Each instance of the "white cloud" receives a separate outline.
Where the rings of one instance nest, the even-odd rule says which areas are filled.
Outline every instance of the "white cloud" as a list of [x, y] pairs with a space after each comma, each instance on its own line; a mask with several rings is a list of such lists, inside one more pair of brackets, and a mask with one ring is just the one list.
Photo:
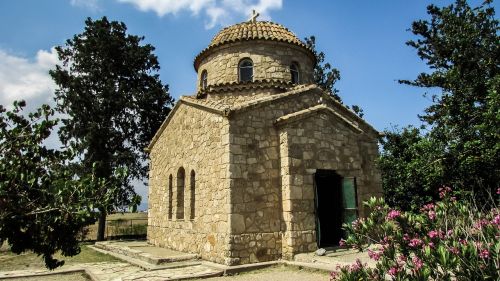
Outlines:
[[226, 25], [242, 18], [247, 19], [251, 14], [252, 10], [256, 10], [261, 15], [259, 19], [270, 20], [269, 12], [272, 10], [278, 10], [282, 8], [282, 0], [116, 0], [120, 2], [132, 4], [142, 11], [152, 11], [161, 17], [169, 14], [174, 15], [184, 11], [191, 12], [192, 15], [199, 15], [201, 11], [208, 19], [206, 22], [206, 28], [212, 28], [217, 25]]
[[0, 49], [0, 104], [6, 106], [10, 106], [14, 100], [18, 100], [22, 99], [26, 100], [28, 104], [28, 108], [36, 108], [43, 103], [52, 103], [53, 94], [56, 87], [55, 84], [47, 72], [53, 68], [58, 61], [57, 54], [53, 47], [50, 51], [40, 50], [38, 51], [34, 60], [32, 60], [14, 55]]
[[101, 7], [99, 5], [99, 0], [71, 0], [70, 3], [73, 6], [83, 8], [90, 10], [94, 12], [101, 11]]

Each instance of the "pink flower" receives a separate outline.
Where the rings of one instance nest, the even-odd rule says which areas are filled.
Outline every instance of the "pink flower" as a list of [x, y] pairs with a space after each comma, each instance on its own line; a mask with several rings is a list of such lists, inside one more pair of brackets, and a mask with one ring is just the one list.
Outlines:
[[483, 249], [479, 254], [479, 258], [480, 257], [484, 259], [488, 259], [489, 257], [489, 251], [487, 249]]
[[500, 194], [500, 186], [497, 190], [496, 194]]
[[423, 244], [423, 241], [422, 240], [417, 238], [414, 238], [410, 240], [409, 245], [411, 247], [415, 248]]
[[376, 261], [378, 261], [379, 260], [381, 255], [380, 254], [380, 253], [370, 250], [368, 250], [368, 254], [370, 258]]
[[446, 195], [447, 193], [451, 192], [451, 188], [446, 186], [442, 186], [444, 187], [439, 188], [439, 196], [442, 200]]
[[339, 241], [339, 246], [343, 247], [344, 246], [346, 245], [345, 241], [346, 243], [346, 240], [342, 239]]
[[432, 239], [439, 236], [439, 235], [438, 231], [432, 230], [430, 232], [429, 230], [428, 236]]
[[355, 264], [351, 265], [351, 271], [358, 271], [362, 269], [363, 267], [363, 265], [359, 259], [356, 259], [356, 260]]
[[435, 204], [433, 203], [429, 203], [425, 205], [424, 204], [424, 209], [429, 210], [431, 210], [435, 208]]
[[493, 224], [499, 226], [500, 226], [500, 215], [497, 215], [493, 218], [492, 223]]
[[336, 279], [339, 275], [337, 272], [331, 272], [330, 275], [330, 281], [332, 281]]
[[387, 218], [387, 219], [392, 220], [398, 217], [400, 217], [401, 213], [400, 211], [396, 210], [392, 210], [388, 213]]
[[451, 252], [454, 254], [457, 254], [455, 255], [459, 254], [459, 252], [458, 248], [454, 247], [450, 247], [449, 250]]
[[434, 220], [436, 217], [436, 212], [433, 210], [428, 211], [428, 214], [427, 214], [430, 220]]
[[417, 271], [421, 269], [423, 265], [423, 262], [419, 257], [415, 256], [412, 259], [412, 261], [415, 267], [416, 272]]
[[390, 274], [388, 275], [395, 276], [398, 272], [398, 268], [394, 267], [391, 267], [388, 272]]
[[410, 239], [408, 234], [406, 232], [403, 236], [403, 240], [405, 241], [409, 241]]

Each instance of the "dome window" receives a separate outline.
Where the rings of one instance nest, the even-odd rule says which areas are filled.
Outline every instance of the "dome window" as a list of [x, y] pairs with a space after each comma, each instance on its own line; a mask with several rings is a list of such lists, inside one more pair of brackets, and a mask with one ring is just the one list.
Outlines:
[[201, 90], [205, 90], [207, 89], [208, 81], [208, 74], [206, 70], [203, 70], [201, 76], [200, 82], [200, 86]]
[[290, 65], [291, 81], [294, 84], [298, 84], [300, 83], [299, 78], [300, 80], [300, 76], [298, 64], [294, 62]]
[[242, 60], [241, 60], [239, 64], [239, 80], [240, 82], [244, 82], [253, 81], [253, 63], [251, 59], [247, 58]]

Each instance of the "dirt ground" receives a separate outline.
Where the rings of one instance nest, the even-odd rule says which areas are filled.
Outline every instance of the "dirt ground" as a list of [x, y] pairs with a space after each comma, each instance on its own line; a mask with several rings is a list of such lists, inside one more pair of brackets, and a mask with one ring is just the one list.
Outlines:
[[254, 281], [323, 281], [328, 281], [330, 276], [327, 272], [302, 269], [297, 268], [288, 266], [278, 266], [265, 269], [246, 272], [236, 275], [220, 277], [211, 278], [207, 279], [194, 279], [191, 281], [199, 281], [203, 280], [208, 281]]

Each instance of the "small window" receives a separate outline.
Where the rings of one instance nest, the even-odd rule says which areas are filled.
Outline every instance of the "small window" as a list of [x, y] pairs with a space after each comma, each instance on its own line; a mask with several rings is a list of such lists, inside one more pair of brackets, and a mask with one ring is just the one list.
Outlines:
[[168, 191], [168, 220], [171, 220], [172, 218], [172, 212], [173, 208], [172, 203], [173, 190], [172, 181], [172, 175], [169, 176]]
[[195, 176], [195, 171], [193, 170], [191, 171], [190, 180], [190, 218], [192, 221], [195, 217], [195, 181], [196, 183]]
[[300, 83], [299, 78], [300, 80], [299, 69], [298, 64], [297, 63], [293, 63], [290, 65], [291, 81], [294, 84], [298, 84]]
[[253, 81], [253, 61], [248, 58], [241, 60], [241, 62], [239, 64], [239, 81], [242, 82]]
[[180, 220], [184, 219], [184, 200], [185, 180], [185, 171], [183, 167], [182, 167], [178, 169], [177, 178], [177, 202], [176, 215], [176, 219]]
[[201, 90], [206, 90], [208, 83], [208, 75], [206, 70], [203, 70], [202, 75], [201, 73], [200, 86]]

